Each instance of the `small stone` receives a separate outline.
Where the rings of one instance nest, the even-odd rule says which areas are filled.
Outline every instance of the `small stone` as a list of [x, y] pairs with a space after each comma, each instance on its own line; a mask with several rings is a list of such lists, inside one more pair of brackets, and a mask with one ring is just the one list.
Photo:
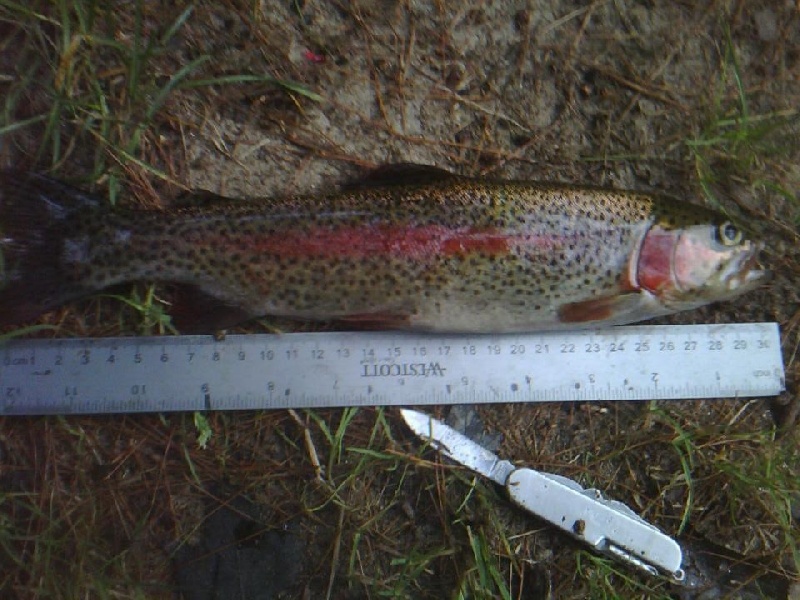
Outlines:
[[491, 452], [495, 452], [499, 447], [502, 442], [503, 437], [501, 433], [497, 432], [493, 433], [484, 433], [484, 425], [476, 409], [475, 405], [469, 404], [467, 405], [456, 405], [452, 406], [444, 422], [457, 431], [463, 434], [479, 444]]
[[773, 10], [769, 8], [765, 8], [755, 13], [754, 17], [757, 31], [759, 37], [762, 41], [769, 42], [775, 41], [778, 37], [777, 18]]

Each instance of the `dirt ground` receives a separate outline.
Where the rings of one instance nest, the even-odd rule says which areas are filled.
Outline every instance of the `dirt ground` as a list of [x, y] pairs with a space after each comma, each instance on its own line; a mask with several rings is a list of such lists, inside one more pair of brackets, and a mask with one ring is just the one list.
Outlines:
[[[781, 324], [789, 390], [779, 399], [561, 405], [495, 405], [477, 409], [485, 433], [502, 433], [500, 455], [576, 479], [632, 506], [664, 530], [709, 553], [710, 591], [688, 592], [593, 559], [575, 543], [512, 509], [496, 490], [421, 449], [391, 410], [327, 411], [293, 416], [283, 412], [210, 414], [211, 439], [201, 449], [192, 415], [0, 419], [0, 550], [9, 597], [34, 597], [46, 587], [52, 597], [171, 597], [183, 563], [221, 572], [220, 562], [207, 564], [209, 523], [225, 531], [256, 523], [225, 542], [240, 549], [253, 539], [273, 549], [252, 559], [266, 570], [259, 598], [491, 598], [606, 598], [797, 598], [800, 563], [800, 468], [797, 431], [798, 237], [800, 62], [800, 5], [792, 1], [655, 2], [626, 0], [510, 2], [236, 2], [199, 2], [151, 67], [158, 81], [205, 54], [204, 78], [239, 73], [267, 74], [296, 84], [321, 98], [263, 83], [176, 88], [149, 124], [137, 157], [180, 184], [232, 196], [268, 196], [325, 191], [373, 166], [397, 161], [433, 164], [462, 174], [571, 182], [649, 190], [718, 206], [747, 223], [769, 244], [763, 261], [775, 274], [767, 286], [734, 302], [681, 314], [665, 323], [776, 321]], [[106, 299], [84, 303], [43, 319], [76, 336], [132, 333], [108, 315], [123, 308]], [[180, 188], [117, 154], [112, 162], [123, 182], [120, 202], [167, 205]], [[2, 166], [50, 167], [36, 151], [40, 129], [0, 137]], [[141, 10], [143, 34], [155, 37], [187, 7], [154, 1]], [[64, 152], [55, 174], [88, 178], [95, 155], [80, 144]], [[131, 43], [133, 2], [98, 23], [121, 44]], [[308, 451], [308, 438], [320, 454], [326, 475], [320, 482]], [[125, 73], [108, 68], [101, 83], [113, 92]], [[67, 586], [47, 588], [47, 577], [70, 578]], [[65, 137], [85, 135], [75, 122], [67, 124]], [[3, 75], [14, 76], [13, 61], [3, 60]], [[106, 178], [91, 181], [104, 191]]]

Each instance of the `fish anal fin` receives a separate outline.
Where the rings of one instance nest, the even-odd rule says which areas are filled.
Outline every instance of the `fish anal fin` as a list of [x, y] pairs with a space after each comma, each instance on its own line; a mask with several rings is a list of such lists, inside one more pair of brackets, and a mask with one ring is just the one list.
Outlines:
[[206, 292], [195, 286], [187, 285], [169, 286], [169, 299], [170, 305], [167, 311], [174, 325], [179, 332], [186, 334], [211, 334], [232, 327], [257, 316], [240, 307], [228, 303]]
[[408, 185], [422, 185], [455, 180], [460, 178], [460, 176], [440, 168], [430, 165], [423, 165], [411, 163], [397, 163], [380, 166], [357, 179], [344, 184], [343, 189], [351, 189]]

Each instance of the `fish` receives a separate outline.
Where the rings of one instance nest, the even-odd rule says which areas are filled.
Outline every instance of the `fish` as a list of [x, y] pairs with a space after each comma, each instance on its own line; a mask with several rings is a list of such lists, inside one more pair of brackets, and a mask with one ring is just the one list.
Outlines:
[[345, 327], [463, 333], [527, 332], [595, 328], [637, 322], [734, 298], [759, 286], [769, 275], [757, 262], [763, 246], [725, 216], [700, 205], [656, 194], [559, 183], [471, 178], [430, 166], [403, 164], [380, 167], [359, 181], [328, 194], [240, 200], [195, 191], [166, 210], [111, 207], [99, 197], [42, 174], [9, 170], [0, 172], [0, 326], [21, 323], [80, 298], [129, 282], [167, 282], [186, 290], [196, 319], [193, 331], [214, 331], [254, 317], [273, 316], [302, 320], [339, 322]]

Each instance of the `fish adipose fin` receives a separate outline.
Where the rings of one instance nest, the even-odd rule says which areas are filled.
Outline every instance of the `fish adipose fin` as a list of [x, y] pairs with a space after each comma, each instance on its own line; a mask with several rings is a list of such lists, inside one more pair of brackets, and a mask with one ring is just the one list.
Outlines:
[[12, 171], [0, 171], [0, 326], [15, 324], [35, 318], [40, 314], [91, 291], [71, 279], [61, 266], [61, 258], [64, 248], [65, 237], [69, 235], [69, 222], [77, 212], [93, 212], [104, 209], [102, 200], [66, 184], [41, 175]]

